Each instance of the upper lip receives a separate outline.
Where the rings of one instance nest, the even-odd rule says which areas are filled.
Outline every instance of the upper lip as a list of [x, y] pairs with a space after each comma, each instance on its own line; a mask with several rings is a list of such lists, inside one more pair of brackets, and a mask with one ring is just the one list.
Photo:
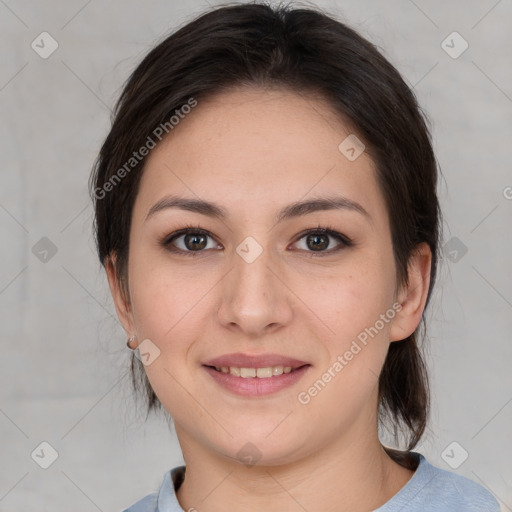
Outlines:
[[304, 361], [282, 355], [270, 353], [255, 355], [240, 353], [234, 353], [230, 354], [226, 354], [204, 362], [203, 364], [207, 366], [249, 368], [260, 368], [265, 367], [280, 366], [296, 368], [308, 364]]

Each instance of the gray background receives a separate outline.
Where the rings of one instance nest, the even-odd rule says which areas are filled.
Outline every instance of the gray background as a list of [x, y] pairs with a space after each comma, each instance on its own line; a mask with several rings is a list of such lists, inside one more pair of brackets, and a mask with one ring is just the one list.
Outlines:
[[[0, 367], [0, 511], [113, 511], [122, 509], [158, 487], [165, 471], [183, 462], [179, 446], [164, 417], [147, 420], [133, 402], [127, 372], [129, 356], [103, 274], [96, 259], [91, 229], [92, 211], [86, 188], [91, 166], [109, 126], [109, 113], [125, 79], [155, 41], [208, 6], [203, 2], [73, 0], [69, 2], [0, 0], [0, 142], [1, 146], [0, 221], [1, 252], [0, 301], [2, 348]], [[445, 218], [444, 242], [448, 243], [436, 292], [427, 316], [430, 323], [428, 359], [431, 370], [434, 406], [431, 426], [418, 450], [434, 464], [472, 479], [492, 490], [505, 510], [512, 510], [512, 379], [510, 370], [512, 313], [511, 232], [512, 204], [511, 142], [512, 130], [512, 1], [317, 1], [377, 44], [408, 80], [431, 119], [435, 148], [443, 173], [439, 191]], [[60, 46], [48, 59], [42, 59], [30, 46], [42, 31], [48, 31]], [[45, 440], [60, 454], [48, 469], [42, 469], [30, 455]], [[448, 55], [440, 44], [455, 30], [470, 44], [457, 59]], [[454, 440], [470, 455], [457, 469], [450, 468], [442, 454]], [[37, 242], [46, 236], [58, 250], [45, 256]], [[459, 52], [462, 41], [453, 38], [445, 42]], [[463, 453], [458, 445], [450, 455], [457, 460]]]

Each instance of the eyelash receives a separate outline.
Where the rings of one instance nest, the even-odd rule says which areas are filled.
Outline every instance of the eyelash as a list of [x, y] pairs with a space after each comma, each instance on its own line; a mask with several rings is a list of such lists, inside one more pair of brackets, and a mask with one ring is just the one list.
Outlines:
[[[345, 235], [340, 233], [330, 226], [322, 227], [318, 226], [317, 228], [313, 228], [306, 230], [300, 234], [294, 243], [309, 235], [318, 233], [331, 236], [341, 243], [334, 249], [323, 251], [303, 251], [311, 254], [310, 257], [324, 257], [338, 252], [344, 248], [352, 246], [353, 242]], [[171, 243], [180, 237], [191, 233], [204, 235], [214, 239], [210, 232], [197, 226], [187, 225], [187, 226], [166, 236], [160, 241], [160, 245], [171, 252], [189, 257], [195, 257], [200, 256], [207, 250], [190, 251], [186, 251], [176, 248]]]

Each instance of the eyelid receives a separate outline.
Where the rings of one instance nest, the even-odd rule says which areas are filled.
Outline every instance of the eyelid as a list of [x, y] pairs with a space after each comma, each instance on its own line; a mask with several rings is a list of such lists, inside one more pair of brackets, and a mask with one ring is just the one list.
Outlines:
[[318, 233], [329, 236], [336, 239], [339, 243], [337, 247], [322, 251], [314, 251], [300, 250], [304, 252], [313, 257], [319, 256], [321, 257], [331, 255], [338, 252], [344, 248], [352, 246], [353, 244], [352, 240], [342, 233], [331, 227], [325, 226], [326, 227], [317, 226], [319, 227], [307, 229], [297, 236], [295, 242], [292, 243], [295, 244], [303, 238], [311, 234]]
[[296, 236], [296, 242], [305, 236], [315, 233], [320, 233], [332, 236], [332, 237], [337, 238], [346, 243], [347, 245], [352, 243], [351, 239], [336, 229], [332, 227], [324, 226], [317, 226], [319, 227], [310, 228], [305, 230]]
[[164, 248], [174, 253], [181, 254], [187, 256], [198, 256], [207, 251], [203, 249], [199, 251], [193, 251], [180, 249], [174, 246], [173, 243], [176, 239], [191, 233], [203, 235], [210, 238], [215, 240], [218, 245], [217, 241], [210, 231], [204, 229], [199, 227], [189, 225], [183, 228], [173, 232], [169, 235], [165, 236], [160, 243]]
[[[311, 256], [325, 256], [333, 254], [345, 248], [354, 245], [351, 239], [334, 228], [326, 226], [318, 226], [303, 231], [297, 236], [292, 244], [293, 245], [310, 234], [319, 233], [335, 238], [339, 243], [337, 247], [323, 251], [309, 251], [300, 249], [301, 252], [307, 253]], [[200, 256], [210, 249], [204, 249], [197, 251], [193, 251], [180, 249], [173, 246], [172, 242], [181, 237], [190, 233], [200, 234], [210, 238], [220, 245], [213, 234], [209, 231], [199, 227], [190, 225], [176, 231], [164, 237], [160, 243], [163, 247], [171, 252], [187, 256]]]

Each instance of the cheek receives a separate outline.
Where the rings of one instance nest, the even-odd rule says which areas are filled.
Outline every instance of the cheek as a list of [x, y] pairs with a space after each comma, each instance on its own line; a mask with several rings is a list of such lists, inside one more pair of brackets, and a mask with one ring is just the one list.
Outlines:
[[325, 331], [330, 338], [334, 338], [336, 343], [343, 343], [353, 338], [363, 330], [372, 325], [393, 303], [394, 282], [392, 265], [380, 258], [366, 258], [358, 257], [341, 272], [326, 279], [318, 280], [313, 288], [304, 281], [302, 288], [298, 295], [304, 298], [304, 302], [310, 307], [325, 326]]
[[[334, 433], [344, 427], [346, 421], [356, 416], [361, 407], [376, 396], [379, 375], [386, 357], [389, 345], [389, 329], [394, 316], [392, 279], [377, 266], [372, 270], [358, 273], [354, 272], [340, 279], [331, 281], [315, 292], [315, 297], [309, 296], [310, 303], [315, 303], [315, 312], [329, 329], [322, 329], [329, 335], [319, 336], [326, 350], [327, 357], [317, 366], [315, 373], [302, 389], [301, 404], [308, 400], [322, 421], [331, 422]], [[333, 413], [333, 405], [339, 408], [339, 414]]]
[[[318, 366], [314, 380], [319, 378], [323, 383], [328, 382], [326, 392], [322, 391], [317, 404], [321, 410], [322, 403], [329, 411], [329, 403], [336, 402], [342, 398], [348, 413], [353, 408], [352, 413], [374, 393], [376, 384], [389, 347], [389, 330], [394, 311], [390, 309], [393, 303], [394, 279], [392, 261], [381, 256], [354, 259], [350, 266], [350, 270], [334, 279], [326, 280], [321, 287], [310, 293], [307, 304], [315, 304], [314, 311], [326, 327], [321, 331], [327, 333], [322, 339], [329, 359]], [[319, 383], [320, 390], [323, 384]], [[381, 315], [385, 315], [384, 321]]]
[[176, 269], [172, 270], [167, 266], [151, 263], [147, 259], [135, 256], [131, 261], [130, 288], [135, 322], [140, 335], [150, 339], [163, 350], [180, 350], [179, 339], [187, 339], [179, 334], [183, 329], [191, 330], [191, 315], [197, 314], [201, 307], [201, 299], [208, 287], [200, 280], [190, 280]]
[[133, 280], [130, 285], [132, 298], [133, 312], [137, 329], [142, 339], [149, 339], [157, 348], [158, 356], [144, 369], [154, 391], [166, 409], [173, 412], [176, 417], [180, 417], [179, 411], [190, 408], [190, 397], [183, 386], [187, 381], [190, 369], [186, 364], [193, 339], [198, 339], [203, 331], [199, 317], [204, 314], [204, 303], [200, 300], [204, 293], [204, 286], [199, 283], [190, 284], [175, 274], [169, 276], [168, 270], [147, 265], [141, 272], [133, 271]]

